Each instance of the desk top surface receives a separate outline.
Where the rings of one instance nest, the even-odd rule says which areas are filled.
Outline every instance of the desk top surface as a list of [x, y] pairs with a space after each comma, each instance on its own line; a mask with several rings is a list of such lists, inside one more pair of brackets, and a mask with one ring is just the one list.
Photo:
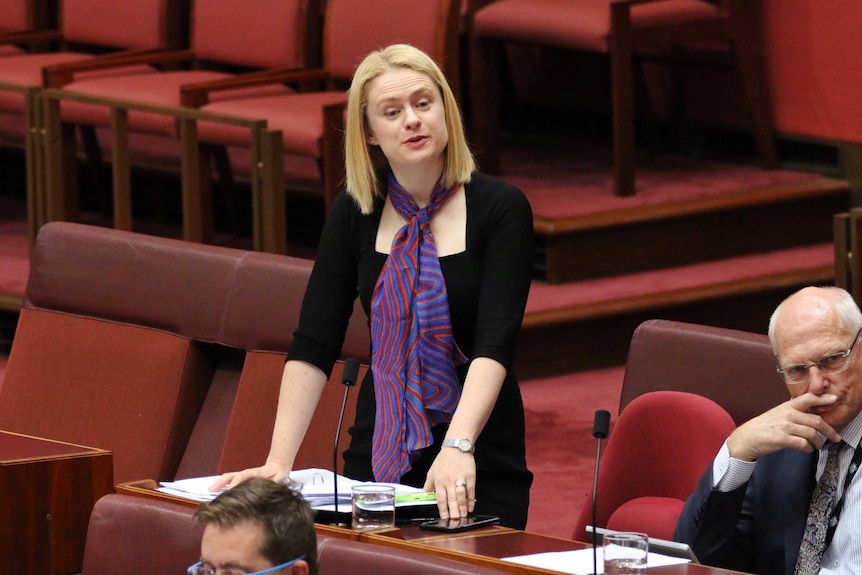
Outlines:
[[[469, 563], [491, 566], [515, 573], [535, 575], [552, 575], [560, 572], [500, 561], [501, 558], [552, 552], [568, 551], [589, 548], [589, 543], [565, 539], [498, 526], [492, 526], [454, 534], [438, 533], [419, 529], [419, 525], [406, 525], [390, 529], [361, 531], [317, 523], [316, 530], [319, 534], [368, 542], [374, 544], [405, 548], [438, 555]], [[648, 568], [648, 575], [729, 575], [731, 571], [688, 563]], [[150, 479], [116, 486], [119, 493], [171, 500], [177, 503], [198, 506], [197, 502], [177, 498], [155, 490], [156, 482]]]
[[109, 451], [88, 447], [0, 430], [0, 466], [42, 460], [75, 457], [87, 457], [97, 455], [109, 455]]

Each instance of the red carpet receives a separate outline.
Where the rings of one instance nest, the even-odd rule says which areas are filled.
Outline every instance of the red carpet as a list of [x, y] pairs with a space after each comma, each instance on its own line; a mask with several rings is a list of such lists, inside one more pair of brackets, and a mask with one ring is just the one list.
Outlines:
[[752, 190], [822, 179], [822, 175], [790, 170], [765, 170], [757, 166], [704, 160], [672, 155], [638, 154], [636, 168], [636, 194], [629, 197], [617, 197], [612, 192], [611, 162], [607, 150], [585, 141], [552, 139], [542, 135], [519, 135], [517, 141], [509, 143], [503, 153], [501, 177], [522, 189], [529, 198], [536, 218], [556, 219], [681, 202], [689, 203], [708, 197], [747, 192]]
[[526, 415], [528, 465], [535, 475], [531, 496], [531, 502], [527, 530], [568, 539], [572, 536], [575, 519], [582, 506], [589, 503], [595, 467], [596, 441], [591, 435], [595, 410], [606, 409], [612, 414], [611, 423], [615, 422], [619, 403], [624, 367], [577, 373], [558, 377], [520, 382]]

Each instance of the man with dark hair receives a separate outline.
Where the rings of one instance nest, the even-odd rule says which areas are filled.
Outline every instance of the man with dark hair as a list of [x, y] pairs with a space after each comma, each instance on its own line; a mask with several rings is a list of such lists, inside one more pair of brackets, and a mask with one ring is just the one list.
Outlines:
[[189, 575], [256, 575], [281, 573], [293, 575], [316, 575], [318, 570], [316, 537], [312, 510], [300, 494], [289, 486], [262, 478], [253, 478], [225, 491], [212, 501], [201, 505], [194, 516], [205, 527], [202, 539], [200, 561], [188, 569]]

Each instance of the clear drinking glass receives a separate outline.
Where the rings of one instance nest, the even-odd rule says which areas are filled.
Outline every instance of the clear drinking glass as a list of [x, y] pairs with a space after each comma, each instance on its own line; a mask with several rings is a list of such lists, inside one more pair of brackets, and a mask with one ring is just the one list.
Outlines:
[[395, 487], [387, 484], [367, 483], [359, 485], [352, 486], [352, 529], [364, 529], [394, 527], [395, 523], [395, 507], [394, 503], [395, 493]]
[[618, 533], [603, 535], [603, 548], [604, 570], [605, 575], [642, 575], [646, 574], [648, 547], [648, 538], [646, 534], [630, 532], [622, 532]]

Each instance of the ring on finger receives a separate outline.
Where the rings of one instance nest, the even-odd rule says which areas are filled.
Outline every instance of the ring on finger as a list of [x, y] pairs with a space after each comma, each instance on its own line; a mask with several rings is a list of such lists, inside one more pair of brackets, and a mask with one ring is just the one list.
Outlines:
[[467, 484], [466, 481], [460, 481], [455, 483], [455, 487], [458, 488], [458, 487], [462, 487], [466, 488]]

